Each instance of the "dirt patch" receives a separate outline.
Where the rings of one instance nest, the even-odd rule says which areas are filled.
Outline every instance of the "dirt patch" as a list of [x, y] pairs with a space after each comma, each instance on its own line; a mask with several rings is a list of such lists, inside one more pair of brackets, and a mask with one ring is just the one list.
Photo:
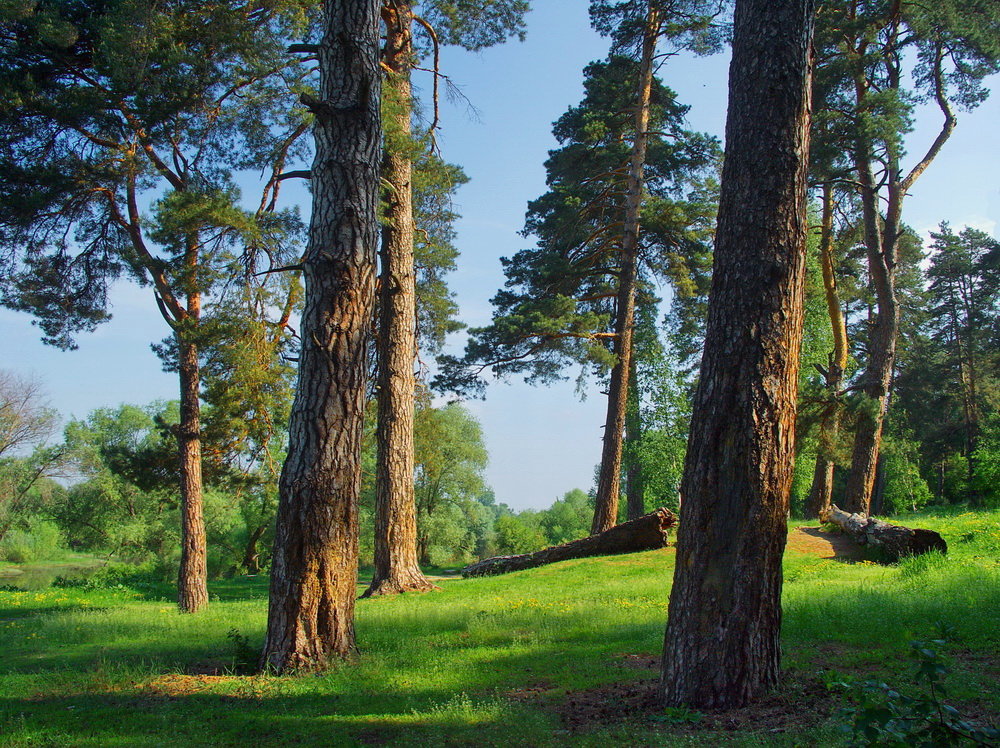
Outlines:
[[182, 674], [177, 673], [162, 675], [142, 686], [142, 691], [151, 696], [163, 696], [168, 697], [187, 696], [212, 691], [217, 688], [220, 683], [233, 680], [232, 676], [201, 674]]
[[598, 727], [628, 723], [668, 733], [689, 734], [697, 732], [730, 732], [776, 734], [812, 729], [825, 721], [836, 707], [836, 701], [819, 678], [801, 679], [786, 675], [783, 681], [773, 693], [747, 707], [729, 710], [694, 711], [672, 714], [660, 707], [658, 679], [633, 681], [613, 684], [589, 690], [570, 693], [558, 712], [564, 725], [572, 733], [582, 732]]
[[531, 703], [540, 701], [551, 694], [556, 688], [554, 684], [548, 681], [541, 680], [523, 687], [509, 690], [504, 694], [511, 700], [524, 703]]
[[789, 532], [787, 542], [786, 549], [804, 555], [810, 555], [822, 558], [849, 560], [863, 560], [865, 556], [865, 548], [842, 533], [828, 532], [819, 527], [800, 527]]
[[659, 656], [651, 655], [626, 654], [621, 656], [620, 665], [626, 668], [641, 670], [654, 670], [659, 668], [661, 660]]

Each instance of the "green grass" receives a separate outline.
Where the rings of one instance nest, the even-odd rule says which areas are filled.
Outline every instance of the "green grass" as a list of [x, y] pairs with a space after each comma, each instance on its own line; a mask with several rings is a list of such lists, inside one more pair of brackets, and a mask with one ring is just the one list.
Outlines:
[[291, 678], [237, 675], [247, 655], [242, 639], [256, 650], [263, 638], [266, 614], [266, 577], [226, 580], [211, 584], [212, 604], [205, 614], [182, 616], [166, 598], [167, 588], [0, 590], [0, 746], [274, 745], [688, 745], [842, 745], [834, 716], [839, 703], [822, 685], [836, 680], [878, 678], [905, 686], [908, 641], [935, 636], [937, 621], [952, 627], [950, 701], [982, 718], [997, 714], [1000, 699], [1000, 513], [908, 517], [904, 523], [939, 529], [949, 542], [950, 555], [907, 560], [894, 568], [787, 554], [783, 636], [786, 681], [776, 709], [791, 715], [793, 728], [773, 728], [770, 716], [735, 732], [720, 729], [718, 722], [685, 713], [643, 714], [632, 720], [586, 724], [570, 732], [560, 713], [592, 689], [608, 688], [608, 694], [647, 691], [662, 642], [673, 557], [669, 550], [598, 559], [579, 560], [495, 578], [443, 581], [437, 593], [358, 601], [359, 658], [320, 675]]

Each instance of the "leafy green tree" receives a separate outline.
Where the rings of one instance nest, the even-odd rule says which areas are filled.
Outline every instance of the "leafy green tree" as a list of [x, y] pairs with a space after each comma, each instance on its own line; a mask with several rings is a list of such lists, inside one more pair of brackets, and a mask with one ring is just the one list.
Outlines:
[[573, 489], [564, 494], [562, 498], [554, 502], [549, 508], [539, 512], [539, 525], [544, 533], [545, 545], [558, 545], [588, 536], [593, 512], [593, 498], [580, 489]]
[[921, 444], [921, 471], [942, 501], [978, 501], [980, 481], [975, 478], [977, 445], [982, 423], [1000, 407], [995, 336], [998, 318], [1000, 244], [982, 232], [967, 228], [957, 234], [944, 224], [932, 237], [930, 261], [926, 273], [927, 289], [922, 310], [908, 316], [916, 320], [916, 329], [907, 331], [908, 348], [899, 355], [893, 409]]
[[1000, 243], [982, 231], [968, 228], [956, 235], [947, 224], [942, 224], [938, 233], [932, 233], [930, 266], [928, 270], [930, 310], [928, 324], [931, 338], [941, 352], [941, 363], [947, 372], [952, 394], [960, 402], [962, 443], [960, 452], [967, 458], [970, 480], [976, 470], [974, 457], [984, 412], [994, 411], [1000, 402], [1000, 388], [996, 377], [998, 362], [994, 335], [1000, 316]]
[[993, 507], [1000, 505], [1000, 417], [993, 415], [984, 421], [981, 432], [973, 458], [976, 464], [975, 483], [975, 488], [986, 505]]
[[522, 512], [517, 515], [506, 513], [499, 516], [495, 521], [495, 547], [496, 555], [514, 555], [533, 552], [547, 545], [548, 539], [539, 526], [535, 512]]
[[41, 383], [31, 378], [19, 376], [12, 371], [0, 370], [0, 542], [16, 526], [48, 502], [52, 497], [53, 485], [48, 478], [60, 475], [65, 462], [63, 448], [46, 443], [56, 428], [57, 414], [45, 405]]
[[175, 498], [170, 489], [174, 482], [174, 451], [169, 434], [157, 425], [157, 420], [176, 420], [177, 408], [167, 409], [163, 402], [144, 407], [129, 405], [95, 410], [85, 421], [75, 420], [67, 424], [63, 435], [71, 464], [82, 480], [72, 485], [52, 511], [53, 517], [72, 547], [77, 549], [113, 553], [126, 560], [143, 561], [153, 555], [165, 565], [176, 552], [179, 537]]
[[[295, 155], [307, 122], [293, 98], [307, 69], [286, 56], [287, 39], [307, 26], [312, 2], [287, 0], [258, 6], [237, 0], [190, 0], [155, 5], [122, 0], [67, 2], [4, 4], [4, 40], [0, 48], [0, 148], [5, 179], [0, 189], [0, 264], [3, 270], [3, 304], [35, 314], [48, 344], [73, 348], [75, 335], [107, 319], [107, 288], [122, 275], [150, 288], [172, 336], [162, 349], [180, 379], [181, 418], [176, 430], [182, 513], [182, 559], [179, 576], [180, 609], [195, 612], [207, 603], [200, 436], [200, 353], [205, 341], [204, 319], [235, 280], [269, 262], [284, 264], [295, 255], [296, 215], [274, 209], [283, 163]], [[245, 207], [231, 174], [236, 170], [258, 170], [267, 174], [257, 209]]]
[[437, 409], [426, 404], [417, 410], [414, 426], [415, 460], [415, 493], [417, 513], [417, 546], [420, 563], [431, 564], [435, 530], [441, 533], [441, 517], [448, 513], [450, 520], [457, 520], [470, 513], [469, 507], [478, 500], [485, 488], [483, 473], [488, 463], [488, 454], [484, 446], [480, 424], [460, 404], [453, 403]]

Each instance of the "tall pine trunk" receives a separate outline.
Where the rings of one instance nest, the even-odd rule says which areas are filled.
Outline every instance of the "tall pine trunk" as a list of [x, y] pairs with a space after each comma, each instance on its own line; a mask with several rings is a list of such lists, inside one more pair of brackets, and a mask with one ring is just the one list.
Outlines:
[[834, 345], [824, 377], [828, 400], [821, 416], [819, 444], [811, 489], [806, 500], [805, 513], [806, 518], [820, 518], [831, 505], [835, 463], [834, 454], [840, 431], [841, 407], [839, 396], [843, 383], [848, 357], [848, 343], [845, 318], [841, 308], [834, 267], [833, 248], [833, 224], [834, 198], [832, 181], [823, 184], [822, 216], [820, 250], [825, 297]]
[[737, 0], [730, 76], [726, 144], [711, 293], [703, 358], [683, 479], [677, 555], [663, 658], [662, 689], [664, 704], [726, 709], [743, 705], [776, 684], [780, 665], [781, 567], [793, 466], [798, 366], [802, 331], [806, 233], [805, 192], [808, 151], [812, 0]]
[[[414, 494], [414, 407], [416, 339], [416, 307], [411, 154], [386, 146], [383, 162], [383, 178], [388, 193], [381, 253], [377, 353], [377, 431], [375, 566], [373, 578], [364, 596], [394, 594], [409, 591], [425, 591], [435, 587], [421, 573], [417, 560], [416, 508]], [[393, 88], [391, 112], [396, 130], [405, 142], [411, 135], [412, 8], [409, 0], [384, 3], [382, 13], [387, 32], [382, 60], [389, 69], [387, 84]]]
[[181, 507], [181, 555], [178, 574], [178, 606], [182, 612], [197, 612], [208, 605], [207, 578], [207, 542], [204, 524], [200, 410], [200, 368], [197, 344], [193, 339], [201, 318], [201, 293], [190, 285], [194, 284], [200, 258], [200, 244], [197, 234], [187, 235], [184, 257], [185, 283], [188, 287], [183, 318], [175, 322], [174, 333], [178, 349], [178, 367], [180, 390], [180, 420], [177, 429]]
[[332, 660], [348, 656], [355, 650], [354, 621], [358, 548], [357, 505], [361, 479], [361, 443], [371, 321], [374, 309], [375, 265], [378, 231], [379, 162], [382, 148], [378, 56], [378, 0], [324, 0], [324, 34], [319, 47], [320, 99], [302, 98], [315, 115], [316, 153], [312, 169], [313, 205], [308, 244], [303, 261], [306, 292], [302, 321], [298, 383], [289, 424], [289, 449], [279, 483], [279, 503], [271, 578], [267, 633], [261, 663], [277, 672], [322, 669]]
[[648, 8], [640, 65], [640, 76], [635, 117], [635, 136], [631, 152], [627, 183], [627, 197], [616, 303], [615, 335], [613, 349], [617, 361], [611, 371], [605, 429], [591, 534], [602, 533], [617, 524], [619, 503], [624, 429], [626, 420], [633, 342], [639, 238], [639, 225], [644, 183], [643, 178], [648, 139], [649, 114], [655, 51], [659, 32], [660, 20], [656, 9], [651, 3]]
[[625, 481], [625, 489], [627, 512], [627, 520], [637, 519], [645, 514], [645, 491], [642, 464], [639, 453], [642, 435], [642, 423], [637, 376], [636, 356], [631, 359], [629, 389], [627, 407], [625, 452], [626, 456]]
[[[178, 576], [178, 605], [182, 612], [196, 613], [208, 604], [206, 535], [203, 516], [203, 495], [200, 414], [200, 371], [196, 344], [186, 340], [183, 331], [175, 335], [178, 345], [178, 357], [180, 388], [180, 421], [177, 428], [181, 506], [181, 555]], [[189, 298], [188, 309], [197, 320], [198, 299]]]

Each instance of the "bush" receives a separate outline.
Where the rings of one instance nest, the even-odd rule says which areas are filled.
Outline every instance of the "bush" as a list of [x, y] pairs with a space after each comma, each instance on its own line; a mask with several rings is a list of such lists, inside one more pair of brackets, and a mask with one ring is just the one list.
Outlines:
[[12, 563], [24, 563], [47, 560], [55, 560], [62, 556], [66, 551], [63, 539], [58, 527], [52, 522], [39, 519], [29, 519], [24, 529], [12, 529], [0, 543], [0, 560]]

